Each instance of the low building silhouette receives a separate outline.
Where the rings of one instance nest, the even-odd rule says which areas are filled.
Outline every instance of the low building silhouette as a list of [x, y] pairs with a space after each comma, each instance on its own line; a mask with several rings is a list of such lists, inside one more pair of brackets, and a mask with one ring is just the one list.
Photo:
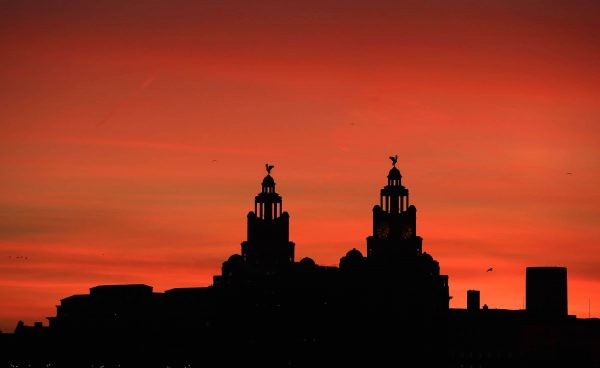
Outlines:
[[538, 315], [561, 317], [567, 316], [568, 312], [567, 281], [567, 269], [564, 267], [527, 267], [526, 272], [526, 307], [527, 311], [533, 314]]
[[476, 311], [480, 309], [480, 291], [478, 290], [467, 290], [467, 310], [472, 311]]
[[[416, 207], [409, 202], [409, 191], [402, 183], [402, 176], [393, 157], [393, 165], [380, 192], [379, 204], [373, 207], [373, 228], [366, 240], [366, 254], [354, 248], [340, 258], [339, 267], [321, 266], [309, 257], [295, 261], [295, 245], [289, 238], [290, 215], [283, 208], [282, 197], [276, 192], [270, 164], [254, 204], [254, 210], [247, 214], [247, 239], [241, 243], [240, 253], [231, 255], [222, 265], [221, 275], [215, 275], [211, 287], [178, 288], [156, 293], [149, 285], [104, 285], [92, 287], [89, 294], [75, 295], [62, 299], [57, 307], [56, 316], [48, 317], [49, 327], [19, 325], [12, 337], [0, 336], [11, 353], [0, 358], [0, 363], [20, 362], [61, 365], [111, 364], [115, 366], [188, 366], [192, 364], [219, 366], [259, 365], [264, 366], [376, 366], [401, 365], [414, 362], [423, 367], [463, 367], [548, 366], [575, 362], [590, 365], [599, 364], [600, 325], [597, 320], [582, 320], [566, 314], [566, 271], [527, 270], [527, 310], [479, 309], [479, 291], [468, 290], [468, 309], [450, 309], [448, 276], [441, 274], [439, 263], [423, 249], [423, 240], [417, 233]], [[552, 300], [555, 285], [559, 296]], [[540, 310], [552, 313], [528, 313]], [[553, 276], [543, 281], [549, 271]]]

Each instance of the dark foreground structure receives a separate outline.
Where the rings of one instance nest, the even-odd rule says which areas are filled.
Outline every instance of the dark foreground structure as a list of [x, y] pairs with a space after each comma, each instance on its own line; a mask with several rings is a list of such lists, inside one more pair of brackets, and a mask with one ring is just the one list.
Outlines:
[[409, 201], [409, 190], [402, 185], [402, 176], [394, 164], [380, 193], [379, 204], [373, 207], [373, 230], [367, 240], [366, 255], [354, 248], [340, 259], [339, 267], [318, 266], [310, 257], [295, 261], [295, 244], [289, 240], [289, 213], [282, 211], [282, 198], [275, 190], [275, 182], [270, 173], [272, 166], [267, 165], [268, 175], [263, 179], [261, 191], [255, 198], [254, 211], [248, 213], [248, 239], [241, 244], [241, 253], [232, 255], [222, 266], [222, 274], [214, 277], [213, 285], [208, 287], [172, 289], [158, 294], [148, 285], [110, 285], [93, 287], [87, 295], [74, 295], [61, 300], [55, 317], [49, 317], [49, 326], [19, 324], [14, 334], [0, 334], [1, 362], [4, 366], [158, 367], [235, 366], [289, 367], [342, 366], [376, 367], [399, 366], [432, 367], [473, 367], [600, 366], [600, 321], [593, 319], [581, 320], [567, 314], [566, 293], [566, 269], [529, 268], [527, 272], [527, 310], [480, 309], [479, 291], [470, 290], [468, 309], [449, 309], [448, 275], [441, 275], [438, 262], [423, 249], [423, 239], [417, 235], [416, 208]]

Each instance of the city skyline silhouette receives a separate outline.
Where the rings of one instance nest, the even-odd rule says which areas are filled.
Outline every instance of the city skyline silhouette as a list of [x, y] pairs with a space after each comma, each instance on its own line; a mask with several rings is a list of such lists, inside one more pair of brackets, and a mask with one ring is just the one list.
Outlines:
[[238, 215], [246, 211], [256, 170], [269, 162], [286, 188], [287, 203], [294, 211], [293, 237], [300, 257], [309, 256], [320, 264], [337, 265], [340, 252], [359, 247], [372, 222], [365, 215], [387, 157], [395, 156], [419, 200], [422, 233], [453, 282], [451, 306], [466, 307], [466, 290], [480, 289], [484, 303], [493, 308], [523, 308], [526, 266], [562, 265], [569, 268], [569, 311], [580, 317], [600, 316], [600, 252], [599, 143], [598, 77], [598, 4], [588, 1], [555, 1], [549, 4], [493, 0], [482, 3], [434, 0], [426, 4], [407, 1], [250, 3], [238, 0], [200, 2], [159, 0], [142, 4], [109, 0], [99, 3], [68, 0], [64, 2], [4, 2], [1, 7], [0, 78], [4, 83], [0, 97], [0, 331], [11, 331], [21, 318], [27, 325], [53, 314], [53, 304], [63, 296], [87, 292], [90, 285], [147, 283], [161, 291], [182, 286], [207, 285], [246, 230]]
[[312, 258], [295, 259], [295, 243], [290, 240], [290, 214], [283, 210], [283, 197], [276, 191], [276, 182], [271, 173], [274, 165], [265, 164], [266, 173], [252, 210], [247, 214], [247, 239], [241, 242], [240, 251], [223, 262], [221, 272], [209, 287], [175, 288], [162, 293], [145, 284], [91, 286], [88, 294], [73, 295], [61, 299], [46, 328], [40, 321], [31, 326], [19, 321], [13, 334], [0, 334], [0, 344], [7, 349], [0, 363], [12, 366], [88, 365], [169, 367], [173, 366], [261, 364], [267, 366], [314, 366], [317, 361], [326, 365], [374, 365], [415, 362], [420, 366], [560, 366], [566, 364], [600, 364], [600, 355], [595, 348], [600, 341], [600, 319], [580, 319], [568, 314], [567, 269], [563, 267], [527, 267], [525, 310], [490, 309], [485, 303], [482, 307], [480, 290], [468, 290], [466, 309], [449, 308], [450, 294], [449, 276], [440, 273], [440, 263], [433, 258], [418, 230], [417, 212], [397, 166], [397, 156], [390, 156], [392, 166], [372, 212], [372, 230], [366, 240], [365, 254], [354, 247], [339, 259], [339, 267], [318, 265]]
[[[525, 291], [524, 286], [517, 300], [512, 300], [512, 303], [497, 303], [489, 302], [484, 290], [485, 302], [495, 308], [510, 308], [515, 309], [524, 308]], [[8, 332], [13, 331], [15, 325], [18, 320], [25, 320], [29, 323], [36, 321], [44, 320], [50, 314], [46, 313], [46, 316], [39, 316], [32, 318], [24, 318], [17, 316], [13, 317], [10, 324], [6, 323], [1, 331]], [[480, 284], [462, 286], [464, 288], [457, 290], [464, 291], [464, 296], [454, 292], [450, 299], [451, 303], [455, 297], [464, 300], [464, 304], [460, 304], [454, 303], [455, 307], [464, 307], [467, 305], [466, 298], [466, 290], [476, 287], [480, 289], [485, 289], [485, 284], [479, 283]], [[591, 305], [591, 298], [588, 298], [587, 310], [583, 313], [579, 312], [579, 317], [593, 316]], [[212, 276], [206, 277], [204, 282], [189, 282], [187, 286], [210, 285]], [[488, 264], [482, 264], [477, 271], [484, 275], [495, 268], [487, 268]], [[11, 256], [9, 258], [18, 261], [26, 261], [30, 256], [19, 255]], [[523, 268], [520, 273], [521, 280], [519, 282], [524, 285], [525, 274]], [[142, 283], [148, 283], [143, 279], [138, 277], [133, 283], [137, 282]], [[533, 260], [533, 265], [543, 266], [548, 264], [541, 263]], [[311, 250], [301, 248], [304, 254], [309, 255]], [[179, 286], [176, 281], [172, 286], [177, 287]], [[215, 259], [214, 264], [218, 265], [219, 261]], [[562, 265], [557, 263], [551, 263], [551, 265]], [[110, 284], [107, 282], [101, 282], [100, 284]], [[177, 253], [176, 249], [172, 249], [174, 253]], [[497, 266], [495, 273], [499, 273]], [[59, 298], [65, 295], [58, 295]], [[128, 283], [126, 282], [116, 282], [119, 283]], [[500, 273], [505, 272], [502, 269]], [[83, 290], [87, 290], [86, 286]], [[155, 284], [151, 282], [149, 284]], [[351, 243], [356, 244], [356, 242]]]
[[104, 363], [172, 367], [216, 361], [220, 354], [228, 357], [222, 365], [309, 366], [319, 354], [327, 357], [326, 365], [382, 366], [393, 350], [405, 353], [398, 365], [418, 356], [422, 366], [597, 365], [600, 276], [600, 62], [600, 1], [558, 0], [550, 2], [442, 0], [303, 1], [187, 0], [119, 1], [1, 1], [0, 13], [0, 365], [99, 365]]

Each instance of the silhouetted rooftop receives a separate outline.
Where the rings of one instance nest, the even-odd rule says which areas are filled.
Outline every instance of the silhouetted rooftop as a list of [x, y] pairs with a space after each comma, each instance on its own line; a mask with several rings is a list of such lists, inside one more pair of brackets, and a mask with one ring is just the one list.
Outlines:
[[346, 257], [349, 259], [362, 259], [363, 257], [362, 253], [360, 251], [355, 248], [353, 248], [353, 249], [347, 252]]
[[190, 287], [186, 288], [175, 288], [167, 290], [163, 293], [170, 296], [177, 295], [187, 296], [192, 295], [204, 295], [210, 292], [211, 292], [210, 287]]
[[238, 264], [243, 263], [243, 259], [241, 255], [237, 254], [233, 254], [228, 258], [228, 262]]
[[61, 303], [63, 304], [74, 303], [84, 300], [85, 300], [90, 296], [87, 294], [76, 294], [65, 298], [61, 299]]
[[299, 263], [300, 265], [308, 267], [311, 267], [316, 265], [315, 261], [311, 258], [309, 257], [305, 257], [301, 259]]

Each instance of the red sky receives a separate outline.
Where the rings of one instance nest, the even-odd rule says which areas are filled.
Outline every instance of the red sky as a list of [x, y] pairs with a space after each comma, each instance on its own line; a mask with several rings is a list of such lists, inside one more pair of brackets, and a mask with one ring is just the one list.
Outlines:
[[390, 166], [388, 155], [399, 154], [399, 166], [418, 212], [418, 229], [426, 250], [440, 262], [442, 272], [449, 275], [453, 307], [464, 307], [467, 288], [481, 289], [482, 301], [492, 308], [522, 308], [526, 266], [556, 265], [569, 267], [569, 312], [587, 318], [589, 298], [593, 317], [600, 314], [600, 6], [595, 1], [425, 1], [173, 1], [76, 1], [0, 1], [0, 330], [12, 331], [20, 318], [29, 323], [53, 315], [60, 299], [100, 284], [147, 283], [159, 291], [175, 287], [207, 286], [228, 255], [238, 252], [245, 237], [246, 217], [264, 175], [264, 162], [273, 163], [278, 190], [291, 217], [291, 239], [296, 242], [297, 259], [310, 255], [318, 264], [337, 265], [341, 256], [354, 246], [364, 252], [371, 225], [371, 211]]

